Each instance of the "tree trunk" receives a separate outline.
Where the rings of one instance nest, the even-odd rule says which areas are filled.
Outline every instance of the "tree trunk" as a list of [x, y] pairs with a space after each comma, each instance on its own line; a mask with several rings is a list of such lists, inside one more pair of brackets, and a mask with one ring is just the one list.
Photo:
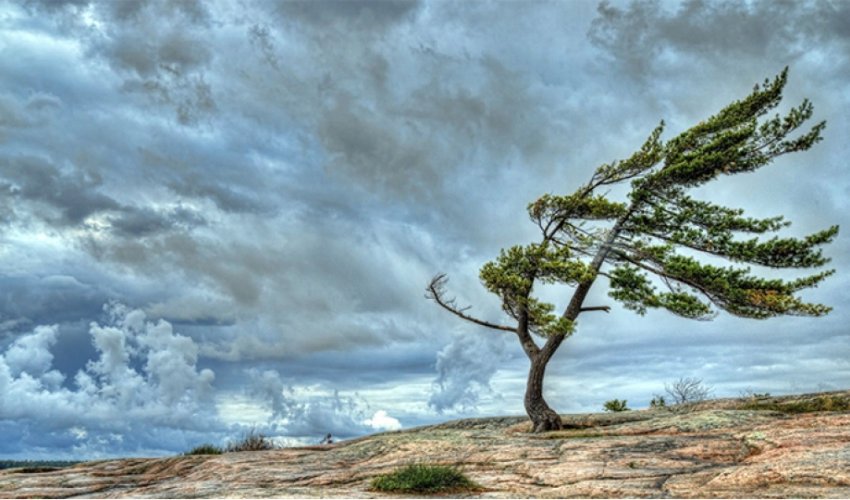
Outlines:
[[539, 355], [531, 359], [531, 363], [524, 402], [526, 411], [533, 424], [532, 432], [536, 433], [562, 429], [562, 423], [558, 414], [550, 408], [543, 397], [543, 383], [546, 366], [548, 360]]

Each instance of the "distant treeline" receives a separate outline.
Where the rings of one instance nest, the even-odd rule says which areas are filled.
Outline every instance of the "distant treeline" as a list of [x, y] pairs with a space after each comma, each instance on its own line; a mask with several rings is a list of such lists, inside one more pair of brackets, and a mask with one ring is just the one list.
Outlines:
[[16, 468], [49, 467], [66, 467], [81, 463], [81, 461], [44, 461], [28, 460], [24, 461], [4, 460], [0, 460], [0, 469]]

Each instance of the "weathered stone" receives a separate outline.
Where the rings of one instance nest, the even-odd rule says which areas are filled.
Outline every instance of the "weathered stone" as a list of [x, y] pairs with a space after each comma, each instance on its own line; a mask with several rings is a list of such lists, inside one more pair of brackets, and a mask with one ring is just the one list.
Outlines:
[[[467, 496], [490, 497], [850, 497], [850, 411], [792, 413], [752, 409], [754, 401], [728, 399], [677, 408], [605, 414], [563, 416], [566, 430], [542, 434], [529, 434], [529, 421], [514, 417], [467, 420], [371, 436], [331, 445], [218, 455], [90, 462], [64, 469], [24, 473], [22, 469], [0, 471], [0, 498], [112, 497], [342, 497], [359, 498], [387, 496], [368, 489], [373, 477], [411, 463], [456, 465], [485, 489]], [[804, 408], [821, 395], [773, 398], [763, 407]], [[830, 403], [850, 397], [850, 393], [832, 393]]]

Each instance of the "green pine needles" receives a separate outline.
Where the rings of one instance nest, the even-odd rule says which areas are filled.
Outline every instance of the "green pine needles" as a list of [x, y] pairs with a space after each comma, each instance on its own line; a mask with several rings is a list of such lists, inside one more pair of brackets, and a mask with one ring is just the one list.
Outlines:
[[[542, 379], [546, 364], [564, 339], [574, 333], [580, 313], [610, 309], [607, 305], [585, 307], [584, 302], [591, 286], [602, 276], [609, 284], [609, 296], [640, 315], [659, 307], [686, 319], [711, 319], [721, 310], [740, 317], [763, 319], [783, 315], [822, 316], [832, 309], [825, 305], [806, 302], [797, 295], [801, 290], [814, 287], [835, 271], [826, 270], [789, 280], [759, 276], [758, 268], [787, 269], [815, 269], [830, 262], [822, 253], [822, 247], [833, 240], [839, 230], [836, 225], [802, 238], [766, 236], [790, 225], [782, 216], [759, 219], [746, 216], [743, 210], [692, 198], [687, 192], [720, 177], [755, 171], [787, 153], [807, 150], [821, 140], [824, 121], [799, 132], [814, 110], [808, 99], [784, 115], [767, 116], [780, 103], [787, 78], [787, 67], [781, 74], [756, 86], [750, 95], [725, 107], [720, 112], [666, 142], [662, 140], [664, 122], [654, 129], [640, 149], [629, 158], [600, 166], [585, 185], [568, 195], [545, 194], [528, 206], [528, 215], [541, 231], [541, 241], [503, 250], [497, 259], [482, 266], [480, 277], [485, 287], [500, 298], [504, 312], [515, 322], [513, 327], [474, 318], [445, 295], [446, 275], [437, 275], [428, 286], [428, 297], [457, 316], [483, 326], [516, 333], [532, 364], [525, 403], [537, 431], [559, 428], [561, 423], [542, 398]], [[569, 284], [575, 290], [563, 310], [534, 297], [535, 284]], [[625, 200], [610, 200], [604, 194], [611, 186], [629, 182], [631, 189]]]

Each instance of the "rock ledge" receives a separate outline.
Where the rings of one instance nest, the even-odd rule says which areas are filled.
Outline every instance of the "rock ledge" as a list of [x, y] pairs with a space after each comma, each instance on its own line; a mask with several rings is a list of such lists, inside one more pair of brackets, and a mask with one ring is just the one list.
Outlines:
[[525, 418], [509, 417], [467, 420], [370, 436], [332, 445], [206, 456], [116, 460], [84, 463], [70, 468], [27, 472], [22, 469], [0, 470], [0, 498], [130, 497], [342, 497], [387, 497], [368, 489], [371, 478], [411, 463], [456, 465], [486, 490], [470, 494], [477, 497], [773, 497], [850, 498], [850, 409], [850, 391], [776, 398], [715, 400], [686, 408], [633, 411], [615, 414], [564, 415], [567, 430], [539, 435], [528, 434], [529, 424]]

